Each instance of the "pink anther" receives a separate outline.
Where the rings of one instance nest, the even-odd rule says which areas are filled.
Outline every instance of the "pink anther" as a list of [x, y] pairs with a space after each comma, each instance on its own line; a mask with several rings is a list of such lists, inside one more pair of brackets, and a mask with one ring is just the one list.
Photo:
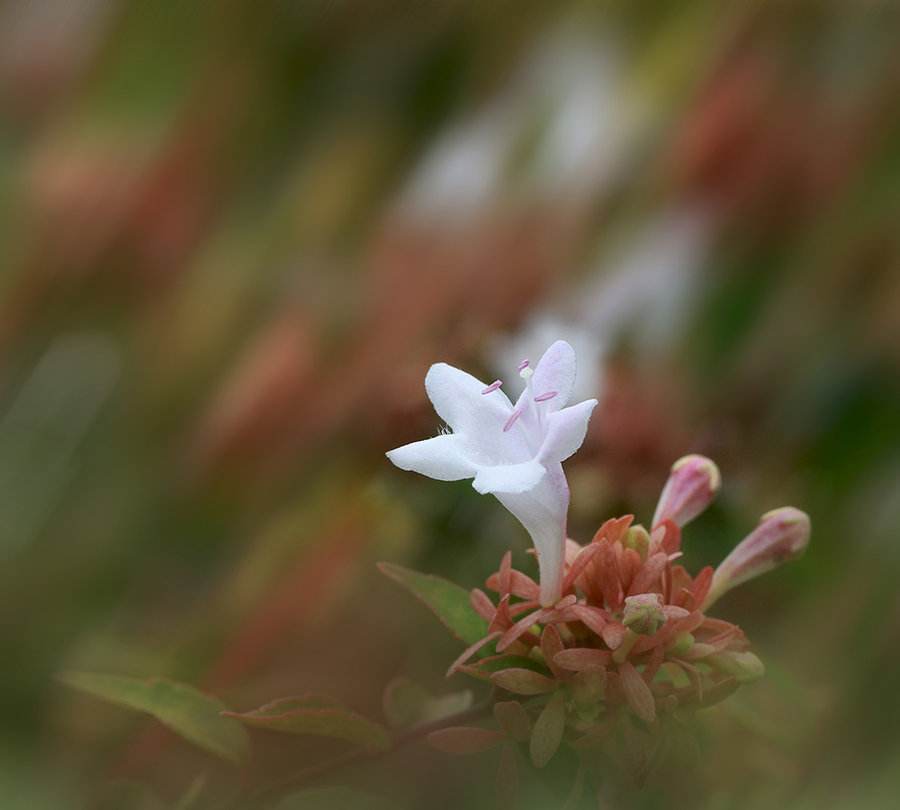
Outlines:
[[513, 426], [521, 415], [523, 411], [520, 409], [515, 409], [510, 416], [503, 427], [503, 432], [508, 432]]
[[552, 399], [558, 395], [558, 391], [549, 391], [534, 397], [534, 402], [543, 402], [548, 401]]
[[530, 362], [528, 359], [523, 359], [519, 364], [516, 370], [520, 372], [522, 371], [530, 366]]
[[491, 393], [501, 387], [502, 381], [498, 379], [482, 390], [481, 394], [484, 395]]

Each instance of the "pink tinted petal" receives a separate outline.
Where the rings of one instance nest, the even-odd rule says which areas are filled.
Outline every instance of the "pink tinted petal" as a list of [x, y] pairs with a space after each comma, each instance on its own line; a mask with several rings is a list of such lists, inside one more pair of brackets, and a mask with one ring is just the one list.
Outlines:
[[545, 352], [535, 367], [532, 381], [533, 389], [539, 392], [555, 391], [559, 394], [545, 406], [556, 411], [563, 408], [568, 402], [575, 384], [576, 370], [576, 359], [574, 349], [565, 341], [559, 340], [552, 344]]

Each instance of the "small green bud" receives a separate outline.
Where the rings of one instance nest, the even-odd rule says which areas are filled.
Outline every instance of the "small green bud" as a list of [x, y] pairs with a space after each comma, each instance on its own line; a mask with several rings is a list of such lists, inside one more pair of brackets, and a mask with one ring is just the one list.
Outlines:
[[726, 651], [709, 656], [705, 660], [715, 668], [735, 678], [740, 682], [749, 682], [761, 678], [765, 673], [765, 667], [761, 660], [752, 652]]
[[624, 539], [624, 545], [638, 552], [642, 560], [646, 560], [649, 552], [650, 542], [650, 536], [647, 530], [641, 525], [630, 527]]
[[635, 633], [643, 635], [653, 635], [665, 623], [666, 617], [662, 609], [662, 599], [660, 595], [655, 593], [648, 593], [626, 597], [623, 618], [623, 624]]
[[680, 632], [675, 638], [668, 647], [668, 651], [675, 657], [681, 656], [693, 647], [695, 640], [693, 635], [688, 632]]

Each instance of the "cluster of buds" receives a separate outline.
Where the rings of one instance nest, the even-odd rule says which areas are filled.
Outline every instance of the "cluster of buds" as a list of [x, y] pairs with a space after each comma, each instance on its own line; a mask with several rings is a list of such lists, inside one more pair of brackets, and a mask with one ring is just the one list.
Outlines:
[[[706, 615], [711, 605], [729, 589], [802, 553], [809, 539], [810, 525], [806, 514], [789, 507], [769, 512], [717, 569], [707, 566], [693, 577], [681, 564], [681, 528], [704, 510], [719, 489], [720, 475], [712, 460], [690, 455], [675, 463], [649, 530], [634, 524], [632, 515], [607, 521], [585, 547], [568, 539], [561, 598], [548, 607], [541, 603], [539, 586], [530, 576], [513, 568], [509, 552], [485, 584], [496, 600], [479, 588], [471, 592], [471, 606], [489, 623], [488, 635], [467, 649], [451, 666], [449, 673], [461, 671], [488, 681], [513, 698], [504, 701], [494, 738], [485, 729], [469, 730], [481, 743], [530, 738], [531, 760], [539, 767], [547, 763], [565, 740], [577, 748], [601, 739], [622, 719], [651, 728], [663, 715], [678, 715], [717, 703], [741, 685], [763, 675], [763, 663], [750, 651], [747, 637], [737, 625]], [[448, 750], [465, 738], [466, 729], [449, 729], [436, 734], [433, 743]], [[507, 715], [517, 719], [511, 731]]]

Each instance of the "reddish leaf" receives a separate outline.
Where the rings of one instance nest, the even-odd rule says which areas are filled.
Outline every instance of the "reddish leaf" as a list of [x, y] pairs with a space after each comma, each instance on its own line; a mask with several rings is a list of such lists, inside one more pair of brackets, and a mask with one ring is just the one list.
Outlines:
[[493, 708], [494, 716], [498, 724], [510, 738], [518, 742], [527, 741], [531, 733], [531, 719], [522, 705], [516, 701], [502, 701], [496, 703]]
[[599, 544], [590, 544], [582, 549], [569, 567], [564, 579], [562, 588], [562, 592], [565, 593], [573, 587], [577, 579], [584, 571], [589, 563], [594, 559], [600, 548]]
[[528, 669], [512, 668], [495, 672], [491, 677], [492, 682], [499, 687], [516, 694], [531, 695], [545, 694], [554, 691], [557, 687], [557, 682], [546, 676]]
[[562, 677], [562, 673], [555, 661], [555, 656], [564, 649], [564, 646], [557, 628], [553, 625], [547, 625], [543, 630], [541, 637], [541, 650], [547, 665], [555, 677]]
[[496, 612], [496, 608], [488, 596], [481, 590], [477, 588], [470, 591], [470, 603], [475, 611], [483, 618], [487, 621], [492, 621]]
[[712, 582], [714, 570], [711, 566], [707, 566], [701, 570], [693, 582], [692, 589], [692, 599], [689, 607], [693, 610], [700, 610], [709, 592]]
[[653, 586], [657, 584], [664, 570], [668, 564], [668, 556], [663, 552], [659, 552], [651, 555], [634, 578], [628, 590], [628, 595], [634, 595], [649, 592], [653, 590]]
[[446, 673], [446, 677], [452, 676], [465, 663], [474, 655], [485, 646], [496, 639], [501, 635], [501, 631], [496, 631], [489, 634], [482, 639], [469, 646], [451, 665]]
[[495, 747], [505, 740], [505, 735], [499, 731], [475, 727], [449, 727], [434, 731], [427, 735], [427, 742], [435, 748], [445, 753], [454, 754], [469, 754], [478, 753]]
[[540, 768], [544, 767], [556, 753], [562, 740], [566, 722], [565, 699], [564, 693], [560, 691], [555, 693], [540, 714], [532, 730], [530, 745], [530, 756], [535, 767]]
[[655, 722], [656, 712], [655, 700], [652, 693], [647, 684], [631, 663], [625, 662], [618, 669], [622, 691], [628, 704], [638, 717], [648, 724]]
[[606, 614], [601, 609], [594, 607], [582, 605], [574, 605], [570, 609], [573, 613], [585, 626], [598, 635], [602, 635], [608, 621]]
[[501, 751], [495, 783], [495, 793], [498, 810], [512, 810], [517, 804], [519, 788], [519, 776], [516, 749], [511, 745], [505, 745]]
[[596, 669], [603, 669], [610, 662], [611, 654], [607, 651], [591, 648], [570, 648], [557, 653], [554, 660], [557, 665], [565, 669], [573, 671], [580, 671]]
[[513, 643], [517, 640], [533, 626], [543, 619], [549, 611], [547, 609], [541, 608], [520, 619], [501, 637], [497, 644], [497, 651], [502, 652]]

